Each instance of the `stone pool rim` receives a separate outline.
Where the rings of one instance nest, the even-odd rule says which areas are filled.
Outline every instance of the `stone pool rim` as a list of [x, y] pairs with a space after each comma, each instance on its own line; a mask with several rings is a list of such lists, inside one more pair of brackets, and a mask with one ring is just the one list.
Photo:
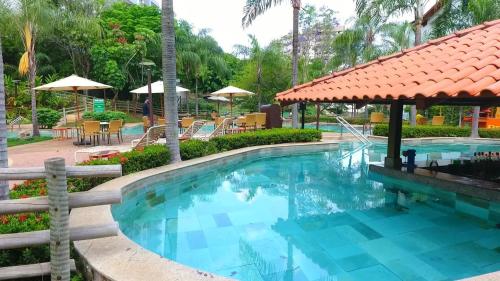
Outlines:
[[[229, 278], [202, 271], [176, 262], [163, 257], [148, 250], [131, 240], [120, 231], [118, 236], [74, 242], [74, 246], [83, 261], [85, 274], [92, 276], [92, 280], [127, 280], [184, 280], [188, 281], [195, 280], [235, 280]], [[249, 147], [220, 153], [147, 170], [121, 177], [102, 184], [91, 190], [102, 191], [120, 190], [124, 195], [133, 190], [145, 187], [149, 184], [160, 181], [164, 177], [186, 169], [199, 167], [208, 163], [229, 160], [246, 155], [259, 154], [265, 152], [276, 151], [280, 153], [290, 152], [293, 147], [293, 153], [304, 153], [339, 148], [340, 142], [332, 142], [294, 143]], [[115, 222], [111, 210], [111, 205], [98, 206], [74, 209], [70, 214], [70, 227], [76, 227], [90, 224], [88, 220], [92, 217], [92, 223], [96, 225]]]
[[[74, 245], [84, 264], [84, 271], [87, 276], [91, 276], [91, 280], [189, 280], [235, 280], [229, 278], [202, 271], [162, 257], [142, 247], [127, 237], [120, 231], [118, 236], [84, 241], [75, 241]], [[199, 167], [211, 162], [216, 162], [267, 151], [277, 150], [288, 153], [290, 148], [294, 148], [294, 153], [300, 153], [318, 151], [329, 149], [338, 149], [341, 143], [351, 142], [347, 140], [328, 141], [309, 143], [294, 143], [249, 147], [211, 155], [139, 172], [112, 180], [98, 186], [92, 189], [98, 191], [121, 190], [123, 194], [161, 180], [161, 176], [165, 176], [190, 167]], [[114, 223], [110, 205], [92, 207], [73, 209], [70, 214], [70, 227], [76, 227], [90, 224], [87, 219], [92, 218], [94, 225]], [[441, 138], [423, 138], [421, 139], [411, 139], [410, 144], [441, 143], [445, 144], [454, 143], [481, 143], [485, 142], [500, 144], [500, 139]], [[483, 275], [471, 277], [465, 280], [486, 280], [500, 276], [500, 271]], [[383, 142], [384, 138], [377, 138]]]

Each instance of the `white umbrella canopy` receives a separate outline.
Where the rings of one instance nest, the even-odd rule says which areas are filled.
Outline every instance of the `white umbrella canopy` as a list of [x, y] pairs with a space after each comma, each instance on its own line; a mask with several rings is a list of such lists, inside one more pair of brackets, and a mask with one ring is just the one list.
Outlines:
[[[151, 87], [152, 93], [164, 93], [163, 81], [157, 81], [153, 83], [152, 82]], [[148, 94], [148, 85], [145, 85], [145, 86], [132, 90], [131, 93], [140, 94]], [[176, 92], [179, 93], [186, 92], [190, 92], [190, 90], [179, 86], [176, 86]]]
[[35, 88], [35, 90], [42, 91], [69, 91], [88, 90], [105, 89], [112, 88], [112, 86], [107, 85], [100, 83], [75, 75], [71, 75], [71, 76], [49, 83]]
[[35, 90], [42, 91], [74, 91], [75, 95], [76, 108], [77, 116], [78, 121], [80, 114], [78, 102], [78, 98], [77, 91], [82, 90], [87, 90], [108, 89], [113, 87], [111, 86], [93, 81], [73, 74], [73, 75], [67, 77], [44, 85], [35, 88]]
[[217, 103], [217, 109], [219, 113], [220, 111], [220, 102], [227, 102], [231, 101], [227, 98], [222, 96], [210, 96], [206, 99], [213, 101], [216, 101]]
[[242, 97], [251, 95], [255, 95], [252, 92], [245, 90], [232, 86], [229, 86], [212, 93], [211, 94], [212, 96], [216, 96], [229, 97], [230, 107], [231, 117], [232, 115], [232, 111], [233, 97]]
[[227, 98], [222, 96], [209, 96], [207, 99], [214, 101], [221, 102], [228, 102], [231, 101]]

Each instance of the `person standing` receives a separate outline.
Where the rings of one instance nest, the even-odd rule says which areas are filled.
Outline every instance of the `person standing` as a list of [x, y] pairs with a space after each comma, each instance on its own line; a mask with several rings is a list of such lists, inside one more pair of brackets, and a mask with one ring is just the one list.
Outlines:
[[149, 105], [149, 99], [146, 99], [143, 105], [143, 116], [148, 117], [149, 119], [149, 114], [150, 110]]

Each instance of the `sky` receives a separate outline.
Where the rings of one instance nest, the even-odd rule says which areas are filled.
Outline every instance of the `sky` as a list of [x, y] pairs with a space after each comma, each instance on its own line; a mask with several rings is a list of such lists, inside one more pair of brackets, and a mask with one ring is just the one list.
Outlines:
[[[227, 52], [232, 53], [234, 44], [249, 45], [248, 34], [252, 34], [256, 36], [262, 46], [265, 46], [274, 39], [277, 39], [291, 31], [293, 11], [289, 1], [285, 1], [279, 6], [274, 7], [269, 10], [263, 15], [259, 16], [250, 27], [243, 29], [241, 22], [243, 14], [243, 8], [246, 0], [176, 0], [174, 3], [174, 10], [176, 17], [187, 21], [197, 30], [204, 28], [211, 30], [210, 34], [218, 41], [220, 46]], [[354, 0], [302, 0], [302, 5], [310, 4], [318, 8], [325, 6], [337, 12], [337, 17], [341, 25], [355, 16], [355, 7]], [[429, 0], [427, 6], [432, 5], [435, 0]], [[401, 19], [409, 18], [408, 16]]]
[[[227, 52], [232, 53], [234, 44], [238, 44], [249, 45], [248, 34], [252, 34], [256, 36], [260, 44], [264, 46], [273, 40], [285, 35], [291, 30], [292, 24], [293, 11], [289, 1], [283, 1], [283, 4], [270, 9], [265, 14], [258, 17], [250, 27], [243, 29], [241, 24], [241, 20], [243, 15], [243, 8], [246, 0], [178, 0], [174, 2], [174, 10], [176, 17], [187, 21], [197, 30], [203, 28], [207, 28], [211, 30], [210, 34], [216, 39], [221, 47]], [[341, 24], [349, 18], [355, 15], [354, 9], [355, 5], [353, 0], [303, 0], [301, 5], [311, 4], [318, 7], [326, 6], [338, 12], [337, 16]]]

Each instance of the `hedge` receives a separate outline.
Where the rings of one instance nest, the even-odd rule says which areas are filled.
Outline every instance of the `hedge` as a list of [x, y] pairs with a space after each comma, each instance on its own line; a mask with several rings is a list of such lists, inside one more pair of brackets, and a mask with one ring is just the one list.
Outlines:
[[108, 122], [111, 120], [115, 120], [120, 119], [124, 121], [122, 122], [125, 122], [127, 118], [127, 114], [123, 112], [119, 111], [107, 111], [100, 113], [92, 112], [88, 111], [83, 114], [83, 119], [90, 120], [94, 120], [104, 122]]
[[247, 132], [238, 134], [232, 134], [214, 138], [209, 141], [214, 143], [219, 151], [224, 151], [252, 146], [299, 142], [308, 142], [319, 141], [321, 138], [321, 132], [314, 129], [296, 129], [282, 128], [280, 129], [274, 129], [251, 132]]
[[[471, 129], [468, 127], [442, 126], [437, 126], [425, 125], [412, 127], [403, 125], [402, 138], [411, 138], [434, 137], [469, 137], [471, 134]], [[482, 138], [500, 138], [500, 129], [479, 129], [479, 136]], [[373, 135], [380, 136], [388, 136], [388, 132], [389, 128], [387, 124], [379, 124], [374, 127], [373, 131]]]

